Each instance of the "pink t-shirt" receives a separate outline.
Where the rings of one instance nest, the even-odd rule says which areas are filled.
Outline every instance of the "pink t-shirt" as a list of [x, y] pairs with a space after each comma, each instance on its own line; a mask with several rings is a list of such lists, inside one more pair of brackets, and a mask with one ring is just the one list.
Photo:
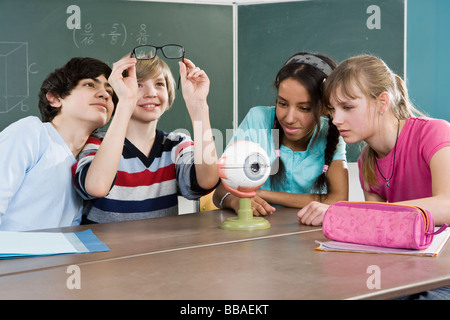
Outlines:
[[[422, 198], [432, 196], [432, 183], [430, 167], [430, 162], [433, 155], [440, 149], [450, 145], [450, 123], [444, 120], [425, 118], [409, 118], [406, 122], [398, 138], [394, 169], [394, 174], [390, 181], [390, 186], [386, 188], [386, 180], [382, 177], [376, 168], [376, 172], [378, 187], [370, 186], [369, 192], [375, 193], [390, 202], [396, 202]], [[389, 178], [392, 173], [392, 165], [394, 154], [394, 148], [386, 157], [377, 160], [379, 169], [385, 178]], [[362, 167], [361, 158], [365, 155], [364, 151], [358, 160], [361, 186], [365, 189], [362, 177]]]

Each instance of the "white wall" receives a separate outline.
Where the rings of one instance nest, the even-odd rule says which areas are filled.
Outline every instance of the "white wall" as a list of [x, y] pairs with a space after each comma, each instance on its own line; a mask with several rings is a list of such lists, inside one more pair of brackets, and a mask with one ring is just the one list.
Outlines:
[[349, 179], [349, 201], [364, 201], [364, 194], [361, 188], [361, 186], [359, 180], [358, 164], [355, 162], [350, 162], [352, 163], [348, 163]]

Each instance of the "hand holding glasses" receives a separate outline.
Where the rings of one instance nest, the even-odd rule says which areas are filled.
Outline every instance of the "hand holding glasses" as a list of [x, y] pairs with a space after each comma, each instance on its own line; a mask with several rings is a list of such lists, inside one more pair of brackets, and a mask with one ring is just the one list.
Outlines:
[[[163, 54], [165, 58], [170, 59], [179, 59], [184, 60], [185, 51], [183, 46], [175, 44], [168, 44], [163, 46], [159, 47], [151, 45], [142, 45], [134, 48], [130, 56], [130, 57], [134, 57], [138, 60], [151, 60], [157, 55], [157, 51], [160, 50]], [[177, 87], [179, 90], [180, 80], [180, 75], [179, 77]]]

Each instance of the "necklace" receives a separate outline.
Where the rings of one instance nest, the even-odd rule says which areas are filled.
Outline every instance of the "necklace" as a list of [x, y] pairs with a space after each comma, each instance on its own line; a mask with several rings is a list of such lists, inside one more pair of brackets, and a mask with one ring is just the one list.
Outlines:
[[386, 187], [390, 187], [390, 181], [392, 178], [394, 174], [395, 166], [395, 160], [397, 143], [399, 135], [400, 121], [398, 121], [397, 135], [394, 147], [394, 152], [392, 166], [391, 174], [389, 178], [384, 177], [384, 176], [380, 170], [377, 162], [377, 158], [375, 155], [375, 163], [378, 171], [382, 177], [386, 182]]

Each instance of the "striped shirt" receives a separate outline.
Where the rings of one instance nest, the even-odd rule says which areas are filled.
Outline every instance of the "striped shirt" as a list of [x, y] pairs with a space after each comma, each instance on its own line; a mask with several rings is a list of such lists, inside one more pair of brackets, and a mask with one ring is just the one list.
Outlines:
[[193, 142], [188, 135], [173, 132], [167, 133], [156, 129], [156, 135], [153, 147], [148, 157], [133, 145], [129, 140], [125, 139], [123, 151], [118, 170], [112, 187], [108, 195], [103, 198], [95, 198], [87, 193], [84, 186], [85, 176], [106, 132], [95, 132], [88, 140], [80, 155], [80, 159], [73, 167], [74, 184], [78, 193], [86, 202], [84, 213], [89, 221], [100, 223], [144, 219], [178, 214], [178, 194], [192, 201], [209, 192], [198, 185], [195, 172]]

